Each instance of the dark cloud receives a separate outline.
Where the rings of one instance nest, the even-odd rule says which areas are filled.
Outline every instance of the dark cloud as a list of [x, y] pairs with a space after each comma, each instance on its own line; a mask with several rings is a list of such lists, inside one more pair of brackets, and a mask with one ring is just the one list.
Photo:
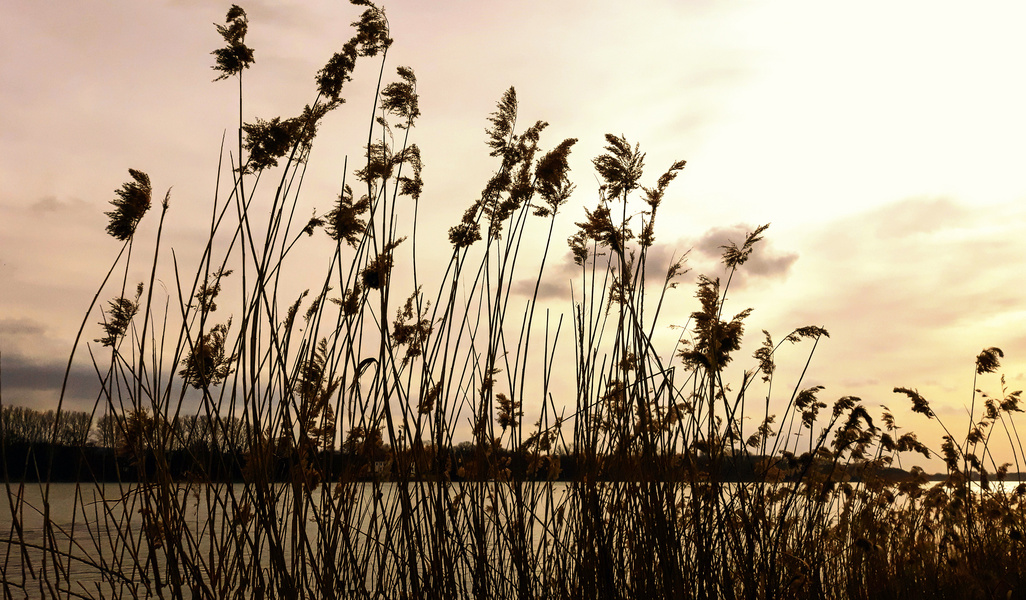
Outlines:
[[744, 225], [739, 224], [729, 227], [715, 227], [707, 231], [692, 244], [696, 254], [705, 258], [716, 260], [722, 255], [723, 247], [732, 241], [739, 244], [743, 242], [746, 236], [752, 229]]
[[37, 337], [43, 335], [46, 331], [45, 327], [41, 324], [30, 319], [24, 318], [6, 318], [0, 320], [0, 339], [4, 339], [10, 336], [28, 336]]
[[[695, 241], [680, 238], [674, 242], [656, 242], [648, 249], [645, 267], [646, 284], [651, 288], [663, 286], [669, 268], [687, 254], [682, 264], [683, 268], [675, 281], [682, 283], [692, 281], [696, 275], [701, 274], [713, 277], [723, 275], [722, 255], [724, 246], [734, 243], [740, 246], [755, 227], [740, 224], [730, 227], [712, 228]], [[743, 287], [753, 279], [785, 279], [798, 259], [798, 253], [777, 251], [764, 233], [764, 239], [757, 243], [749, 259], [734, 275], [731, 285], [736, 290]], [[572, 253], [567, 252], [558, 263], [547, 269], [539, 289], [539, 298], [551, 299], [570, 298], [570, 281], [580, 277], [581, 268], [574, 263]], [[525, 280], [517, 283], [513, 289], [514, 293], [529, 295], [534, 294], [535, 280]], [[605, 256], [599, 258], [601, 268], [605, 261]]]
[[0, 357], [4, 362], [4, 368], [11, 357], [36, 357], [45, 356], [54, 352], [63, 352], [64, 340], [56, 340], [54, 328], [46, 323], [26, 317], [0, 319]]
[[750, 275], [769, 278], [784, 278], [788, 273], [799, 257], [797, 253], [790, 253], [774, 255], [770, 253], [760, 254], [756, 253], [744, 266], [744, 272]]
[[37, 200], [29, 206], [29, 212], [37, 216], [50, 215], [54, 213], [71, 211], [94, 210], [95, 207], [79, 199], [61, 199], [53, 195], [48, 195]]
[[[58, 401], [67, 365], [66, 344], [54, 341], [52, 328], [46, 324], [29, 318], [0, 318], [0, 390], [4, 404], [30, 406], [43, 409], [53, 408]], [[77, 361], [68, 374], [66, 400], [71, 404], [91, 404], [100, 388], [99, 380], [86, 355]]]
[[33, 212], [42, 213], [48, 213], [55, 212], [60, 209], [61, 204], [55, 196], [48, 196], [38, 200], [32, 204], [31, 209]]
[[[742, 246], [749, 235], [757, 227], [744, 224], [736, 224], [728, 227], [717, 227], [710, 229], [690, 245], [693, 249], [690, 259], [690, 264], [695, 272], [711, 276], [723, 274], [722, 256], [725, 249], [731, 245]], [[776, 279], [785, 279], [800, 256], [794, 252], [781, 252], [775, 248], [772, 239], [772, 228], [762, 234], [762, 240], [757, 242], [748, 260], [734, 275], [731, 285], [736, 289], [743, 287], [753, 278]], [[679, 241], [677, 245], [682, 245], [685, 241]]]
[[[1, 364], [0, 383], [2, 387], [4, 404], [13, 405], [37, 404], [42, 408], [53, 408], [58, 401], [67, 365], [65, 361], [37, 361], [15, 354], [4, 353], [0, 358]], [[84, 401], [95, 397], [100, 387], [98, 378], [93, 368], [82, 365], [74, 365], [69, 373], [66, 398], [71, 401]]]
[[[569, 294], [570, 286], [569, 279], [560, 282], [551, 277], [543, 279], [541, 283], [537, 285], [539, 300], [546, 300], [569, 298]], [[532, 297], [534, 293], [536, 284], [534, 281], [522, 280], [514, 284], [513, 293], [525, 296]]]
[[580, 278], [581, 267], [574, 263], [572, 252], [567, 251], [560, 260], [550, 264], [545, 270], [540, 283], [535, 279], [522, 279], [513, 284], [511, 293], [529, 297], [533, 296], [537, 283], [538, 289], [538, 299], [547, 301], [564, 299], [568, 301], [571, 297], [571, 282]]

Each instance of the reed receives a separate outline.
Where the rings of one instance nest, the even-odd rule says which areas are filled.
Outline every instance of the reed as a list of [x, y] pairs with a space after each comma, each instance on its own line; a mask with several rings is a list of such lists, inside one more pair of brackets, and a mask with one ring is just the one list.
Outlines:
[[[698, 277], [696, 308], [675, 346], [656, 348], [666, 299], [686, 270], [684, 257], [664, 266], [661, 281], [646, 280], [661, 202], [686, 163], [678, 160], [646, 187], [645, 154], [621, 136], [609, 135], [593, 165], [602, 184], [594, 207], [572, 217], [569, 155], [577, 139], [545, 147], [543, 120], [520, 130], [516, 92], [510, 87], [488, 119], [486, 143], [497, 166], [478, 197], [448, 231], [450, 254], [445, 268], [424, 270], [417, 262], [422, 157], [412, 138], [420, 114], [414, 70], [400, 66], [387, 84], [390, 35], [385, 11], [365, 0], [352, 2], [363, 7], [353, 36], [316, 76], [314, 100], [296, 117], [245, 121], [243, 80], [255, 54], [246, 44], [248, 15], [234, 4], [218, 29], [226, 44], [214, 52], [217, 79], [239, 83], [238, 137], [223, 151], [209, 216], [209, 235], [197, 263], [185, 266], [161, 234], [175, 207], [170, 189], [161, 202], [155, 239], [137, 239], [137, 227], [152, 205], [150, 178], [137, 170], [116, 194], [107, 232], [123, 244], [84, 316], [67, 369], [86, 351], [98, 377], [94, 438], [76, 442], [81, 454], [109, 447], [108, 463], [84, 460], [69, 519], [50, 512], [55, 451], [37, 459], [38, 502], [7, 469], [14, 438], [5, 434], [3, 447], [10, 522], [1, 557], [4, 597], [339, 598], [986, 598], [1024, 595], [1024, 485], [1007, 486], [1012, 465], [997, 465], [987, 447], [994, 433], [1012, 443], [1015, 474], [1025, 458], [1015, 427], [1021, 392], [973, 393], [974, 414], [965, 436], [948, 429], [940, 447], [948, 478], [931, 486], [921, 469], [896, 479], [888, 469], [902, 453], [935, 454], [911, 433], [900, 434], [891, 414], [873, 417], [856, 397], [823, 402], [819, 387], [774, 388], [776, 352], [786, 343], [807, 345], [806, 370], [826, 329], [800, 326], [776, 342], [769, 333], [738, 381], [729, 381], [750, 310], [727, 312], [731, 278], [758, 248], [767, 225], [723, 249], [726, 278]], [[368, 62], [379, 72], [360, 166], [341, 173], [341, 192], [329, 212], [311, 217], [303, 192], [306, 163], [322, 119], [343, 106], [342, 92], [357, 65]], [[559, 219], [581, 219], [568, 242], [578, 266], [567, 323], [540, 303], [539, 292]], [[577, 394], [571, 406], [556, 402], [553, 391], [568, 371], [555, 363], [572, 344]], [[305, 290], [291, 289], [282, 276], [301, 261], [307, 272], [317, 259], [323, 267]], [[996, 372], [1002, 352], [990, 347], [977, 357], [977, 376]], [[924, 418], [937, 419], [926, 400], [912, 389], [896, 388]], [[62, 440], [63, 390], [54, 419], [48, 422], [51, 446]], [[328, 236], [330, 251], [310, 259], [311, 236]], [[513, 292], [526, 273], [535, 280], [526, 302]], [[159, 257], [171, 252], [173, 270], [159, 273]], [[174, 284], [166, 297], [153, 289], [157, 278]], [[544, 238], [539, 258], [524, 250]]]

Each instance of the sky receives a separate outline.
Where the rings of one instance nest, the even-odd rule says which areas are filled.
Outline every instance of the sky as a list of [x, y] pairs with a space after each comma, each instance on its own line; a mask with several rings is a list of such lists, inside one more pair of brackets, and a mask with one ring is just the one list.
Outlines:
[[[974, 359], [982, 348], [996, 346], [1005, 352], [1002, 368], [1010, 390], [1026, 386], [1026, 264], [1026, 110], [1026, 38], [1020, 34], [1026, 10], [1018, 1], [985, 3], [875, 1], [847, 4], [814, 1], [536, 0], [383, 1], [394, 40], [387, 68], [408, 65], [416, 71], [422, 116], [413, 134], [425, 161], [422, 230], [437, 237], [438, 256], [445, 256], [445, 233], [475, 198], [495, 167], [484, 146], [486, 118], [509, 85], [517, 89], [521, 122], [548, 121], [541, 147], [550, 148], [566, 137], [580, 138], [570, 158], [577, 190], [561, 218], [556, 240], [564, 239], [597, 199], [598, 181], [589, 161], [602, 152], [604, 133], [621, 134], [647, 152], [645, 186], [677, 159], [688, 161], [661, 209], [654, 256], [666, 261], [689, 250], [691, 273], [665, 310], [664, 325], [683, 324], [694, 307], [694, 275], [716, 275], [720, 246], [767, 222], [767, 237], [732, 285], [727, 312], [756, 308], [746, 325], [754, 345], [766, 328], [778, 339], [801, 325], [820, 325], [831, 333], [818, 347], [803, 385], [824, 385], [823, 400], [854, 394], [874, 413], [883, 404], [936, 449], [936, 429], [891, 392], [895, 386], [918, 388], [944, 420], [964, 428], [973, 397]], [[166, 235], [181, 249], [203, 240], [222, 134], [234, 135], [238, 109], [234, 82], [213, 82], [211, 51], [222, 43], [212, 23], [222, 23], [228, 4], [205, 0], [44, 2], [8, 0], [0, 10], [0, 387], [3, 403], [50, 408], [80, 320], [119, 245], [103, 233], [110, 201], [131, 167], [149, 173], [156, 193], [173, 188]], [[349, 37], [359, 10], [343, 1], [245, 2], [256, 63], [246, 74], [246, 120], [295, 114], [315, 97], [314, 74]], [[343, 95], [351, 100], [321, 129], [303, 186], [312, 208], [325, 213], [337, 191], [343, 159], [360, 156], [376, 69], [364, 62]], [[542, 291], [554, 310], [568, 313], [569, 252], [561, 245], [552, 258]], [[781, 386], [798, 377], [808, 346], [781, 352]], [[999, 395], [998, 375], [987, 375], [976, 385]], [[71, 382], [89, 379], [88, 369], [78, 369]]]

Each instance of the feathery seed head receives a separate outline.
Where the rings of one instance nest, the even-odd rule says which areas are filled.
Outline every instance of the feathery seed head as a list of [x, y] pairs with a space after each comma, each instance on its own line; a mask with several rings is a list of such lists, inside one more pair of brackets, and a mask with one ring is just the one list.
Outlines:
[[512, 426], [519, 424], [520, 419], [523, 415], [523, 412], [520, 401], [511, 399], [501, 392], [496, 395], [496, 399], [499, 405], [497, 420], [501, 428], [504, 430]]
[[226, 26], [214, 24], [218, 32], [226, 42], [226, 46], [213, 51], [216, 63], [212, 68], [221, 73], [214, 81], [226, 79], [234, 75], [238, 75], [254, 62], [254, 50], [244, 44], [246, 34], [248, 30], [248, 19], [244, 10], [237, 5], [233, 4], [226, 14]]
[[387, 287], [393, 263], [393, 252], [396, 247], [403, 242], [406, 238], [402, 237], [384, 246], [379, 254], [367, 264], [366, 268], [361, 273], [362, 284], [366, 287], [372, 289], [382, 289]]
[[358, 31], [353, 39], [357, 41], [359, 55], [370, 57], [375, 56], [379, 53], [387, 51], [393, 41], [388, 35], [389, 31], [389, 25], [383, 8], [379, 7], [368, 1], [358, 4], [369, 7], [361, 15], [358, 21], [351, 24]]
[[315, 79], [319, 93], [330, 101], [333, 107], [344, 102], [341, 93], [342, 87], [351, 80], [358, 56], [373, 56], [389, 47], [392, 41], [388, 36], [388, 23], [383, 11], [368, 1], [352, 1], [353, 5], [368, 6], [359, 19], [351, 24], [357, 31], [354, 37], [347, 41], [339, 52], [335, 53], [325, 66], [317, 74]]
[[601, 188], [606, 199], [616, 199], [626, 195], [638, 187], [638, 182], [643, 173], [645, 154], [640, 152], [638, 143], [632, 148], [624, 137], [606, 133], [605, 138], [607, 142], [606, 149], [607, 153], [593, 159], [593, 164], [605, 183]]
[[982, 374], [995, 372], [1000, 365], [1000, 358], [1004, 357], [1003, 351], [996, 347], [991, 347], [983, 350], [978, 356], [976, 360], [976, 374]]
[[242, 128], [245, 135], [244, 148], [250, 153], [244, 172], [252, 173], [277, 166], [278, 160], [294, 151], [297, 161], [303, 161], [312, 144], [313, 137], [316, 133], [318, 120], [328, 111], [327, 104], [313, 107], [307, 106], [299, 117], [284, 119], [276, 116], [269, 121], [257, 118], [255, 123], [245, 123]]
[[121, 189], [115, 191], [117, 197], [110, 202], [116, 209], [105, 214], [111, 218], [105, 231], [115, 238], [122, 241], [127, 241], [133, 236], [138, 225], [142, 218], [151, 206], [151, 196], [152, 190], [149, 177], [146, 173], [133, 169], [128, 170], [134, 181], [124, 183]]
[[759, 368], [763, 375], [762, 379], [765, 383], [769, 381], [775, 369], [775, 364], [773, 359], [774, 345], [770, 334], [767, 330], [763, 330], [765, 338], [763, 344], [754, 352], [753, 356], [759, 363]]
[[696, 340], [691, 347], [683, 349], [677, 353], [684, 363], [690, 367], [701, 367], [714, 371], [718, 371], [732, 360], [731, 354], [740, 348], [744, 332], [744, 321], [751, 313], [753, 309], [747, 309], [734, 316], [729, 322], [720, 320], [721, 306], [719, 278], [711, 279], [700, 275], [697, 296], [702, 305], [702, 310], [692, 313], [692, 318]]
[[133, 300], [123, 297], [118, 298], [109, 302], [106, 321], [100, 323], [104, 330], [105, 336], [94, 340], [103, 346], [115, 347], [120, 339], [124, 336], [132, 320], [138, 311], [140, 298], [144, 285], [140, 282], [137, 287], [137, 292]]
[[568, 245], [570, 246], [574, 261], [579, 266], [583, 266], [589, 256], [588, 239], [584, 231], [580, 230], [568, 238]]
[[370, 209], [370, 199], [363, 195], [359, 201], [354, 202], [352, 189], [347, 185], [339, 196], [333, 208], [325, 216], [325, 230], [331, 238], [337, 242], [345, 242], [355, 248], [359, 242], [366, 227], [366, 222], [360, 217]]
[[932, 418], [935, 415], [929, 405], [928, 401], [915, 390], [901, 387], [894, 387], [893, 392], [903, 394], [909, 397], [913, 405], [912, 410], [915, 412], [920, 413]]
[[198, 389], [203, 389], [213, 385], [221, 385], [232, 372], [232, 366], [236, 359], [236, 355], [226, 354], [227, 346], [227, 337], [231, 324], [230, 317], [227, 322], [215, 326], [208, 332], [200, 336], [192, 347], [185, 360], [184, 365], [179, 374], [184, 380], [186, 384]]
[[406, 346], [406, 350], [403, 360], [403, 364], [414, 358], [422, 355], [433, 328], [431, 319], [426, 316], [430, 309], [431, 304], [429, 300], [421, 306], [422, 295], [419, 287], [397, 311], [396, 319], [393, 324], [392, 341], [395, 346]]
[[569, 170], [568, 157], [573, 145], [577, 142], [577, 138], [568, 138], [562, 142], [539, 160], [535, 169], [535, 189], [549, 207], [538, 206], [535, 210], [535, 214], [539, 216], [546, 216], [557, 213], [558, 209], [569, 197], [575, 187], [570, 181], [568, 176]]
[[351, 74], [355, 67], [357, 55], [357, 41], [353, 39], [344, 44], [342, 50], [334, 54], [325, 66], [318, 72], [315, 80], [317, 85], [318, 92], [332, 102], [339, 104], [345, 101], [341, 97], [341, 91], [344, 84], [351, 80]]
[[399, 176], [398, 180], [400, 188], [400, 194], [409, 196], [415, 200], [419, 200], [424, 184], [422, 178], [423, 164], [419, 147], [415, 144], [411, 144], [398, 153], [393, 158], [397, 164], [404, 164], [412, 168], [413, 174], [412, 176], [403, 175]]
[[828, 331], [824, 328], [816, 326], [805, 326], [797, 329], [787, 336], [786, 335], [785, 340], [793, 344], [799, 342], [802, 338], [817, 339], [820, 337], [829, 337]]
[[449, 239], [455, 250], [468, 247], [481, 239], [480, 226], [476, 221], [472, 221], [468, 222], [465, 220], [449, 229]]
[[[381, 92], [381, 110], [405, 119], [410, 125], [420, 114], [416, 89], [416, 78], [412, 70], [407, 67], [398, 67], [397, 71], [401, 81], [388, 84]], [[406, 128], [407, 124], [398, 124], [398, 128]]]
[[490, 115], [488, 120], [492, 123], [491, 128], [486, 129], [489, 139], [487, 143], [492, 150], [490, 156], [497, 156], [505, 154], [511, 138], [517, 115], [517, 100], [515, 88], [510, 87], [503, 95], [498, 104], [496, 111]]
[[757, 228], [752, 232], [747, 235], [746, 239], [741, 248], [738, 248], [735, 243], [731, 242], [725, 246], [721, 246], [724, 250], [723, 257], [723, 261], [728, 269], [733, 269], [739, 267], [749, 258], [756, 242], [763, 240], [761, 234], [769, 227], [768, 223]]

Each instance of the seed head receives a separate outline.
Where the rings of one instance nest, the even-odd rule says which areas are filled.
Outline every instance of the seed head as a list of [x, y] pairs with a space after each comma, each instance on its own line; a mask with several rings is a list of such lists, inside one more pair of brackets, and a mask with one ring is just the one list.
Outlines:
[[226, 25], [215, 25], [218, 32], [224, 39], [226, 43], [225, 47], [215, 50], [211, 53], [215, 56], [216, 63], [212, 68], [221, 73], [214, 81], [226, 79], [231, 76], [240, 74], [254, 62], [254, 50], [244, 44], [245, 37], [248, 30], [248, 19], [244, 10], [238, 6], [233, 4], [226, 14]]
[[124, 183], [121, 189], [116, 190], [116, 198], [110, 202], [116, 209], [105, 214], [111, 218], [105, 231], [115, 238], [122, 241], [127, 241], [133, 236], [140, 221], [151, 205], [151, 187], [148, 175], [138, 170], [129, 169], [130, 174], [134, 181]]

